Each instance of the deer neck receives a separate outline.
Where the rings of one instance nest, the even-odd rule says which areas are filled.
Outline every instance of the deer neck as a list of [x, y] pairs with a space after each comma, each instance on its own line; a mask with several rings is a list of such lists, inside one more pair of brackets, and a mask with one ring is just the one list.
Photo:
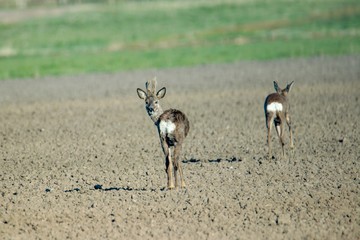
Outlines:
[[288, 96], [287, 92], [283, 91], [280, 95], [284, 97], [286, 100], [287, 98], [287, 94]]

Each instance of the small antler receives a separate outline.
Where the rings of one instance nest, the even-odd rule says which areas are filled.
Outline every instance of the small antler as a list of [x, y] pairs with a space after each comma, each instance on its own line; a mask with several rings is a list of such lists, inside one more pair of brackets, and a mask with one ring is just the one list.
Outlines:
[[147, 90], [148, 94], [155, 94], [156, 92], [156, 78], [155, 76], [152, 80], [148, 80], [145, 85]]

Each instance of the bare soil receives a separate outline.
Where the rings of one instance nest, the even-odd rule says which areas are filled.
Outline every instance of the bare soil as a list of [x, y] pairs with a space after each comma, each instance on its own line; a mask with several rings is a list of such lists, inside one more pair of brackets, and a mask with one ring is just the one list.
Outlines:
[[[245, 62], [174, 69], [137, 71], [114, 74], [101, 74], [67, 77], [0, 81], [0, 235], [2, 239], [228, 239], [360, 239], [360, 147], [360, 106], [360, 56], [341, 56], [304, 59], [291, 59], [263, 62]], [[137, 97], [136, 90], [156, 74], [159, 87], [167, 86], [167, 95], [162, 102], [163, 108], [177, 108], [186, 113], [191, 123], [190, 133], [185, 142], [182, 155], [182, 163], [188, 189], [166, 190], [166, 176], [163, 156], [155, 127], [145, 112], [143, 101]], [[292, 151], [288, 147], [289, 139], [286, 131], [286, 157], [282, 159], [280, 145], [275, 134], [272, 139], [274, 158], [267, 160], [266, 133], [263, 106], [265, 96], [273, 91], [273, 80], [278, 80], [281, 86], [295, 80], [290, 96], [296, 148]]]

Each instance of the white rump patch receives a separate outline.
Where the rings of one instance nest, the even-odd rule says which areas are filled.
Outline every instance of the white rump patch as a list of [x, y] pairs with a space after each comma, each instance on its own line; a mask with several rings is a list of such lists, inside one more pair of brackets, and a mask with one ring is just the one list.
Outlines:
[[161, 121], [159, 126], [160, 130], [161, 133], [167, 135], [165, 134], [170, 134], [175, 130], [176, 126], [173, 122], [169, 121]]
[[282, 104], [277, 102], [274, 102], [272, 103], [266, 106], [268, 107], [266, 108], [268, 112], [281, 112], [283, 110], [283, 106]]

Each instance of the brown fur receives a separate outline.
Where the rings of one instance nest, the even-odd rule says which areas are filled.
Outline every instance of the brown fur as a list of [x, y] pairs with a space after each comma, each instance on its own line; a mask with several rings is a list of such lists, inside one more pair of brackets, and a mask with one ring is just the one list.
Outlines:
[[[155, 95], [156, 89], [155, 90], [156, 80], [154, 79], [151, 81], [146, 83], [147, 92], [139, 88], [137, 90], [138, 95], [140, 98], [145, 100], [145, 107], [149, 116], [154, 122], [157, 127], [161, 144], [165, 157], [165, 162], [167, 177], [167, 185], [170, 190], [178, 186], [178, 181], [177, 172], [179, 171], [181, 183], [181, 187], [186, 187], [181, 166], [181, 162], [179, 158], [182, 147], [182, 144], [189, 131], [190, 126], [186, 115], [180, 111], [175, 109], [170, 109], [163, 111], [160, 105], [159, 100], [165, 96], [166, 92], [166, 88], [161, 88]], [[175, 124], [175, 128], [173, 132], [169, 133], [162, 133], [160, 129], [160, 123], [163, 121]], [[173, 175], [174, 173], [175, 186], [173, 180]]]
[[[284, 145], [285, 145], [284, 140], [284, 122], [286, 122], [288, 126], [290, 134], [290, 145], [293, 149], [293, 139], [291, 125], [291, 120], [289, 110], [290, 112], [290, 106], [287, 95], [288, 95], [294, 82], [292, 82], [285, 87], [287, 88], [281, 89], [279, 88], [278, 83], [274, 80], [274, 87], [277, 93], [273, 93], [267, 96], [265, 100], [264, 107], [266, 122], [267, 131], [268, 155], [271, 159], [271, 138], [272, 122], [274, 122], [275, 128], [279, 138], [282, 149], [282, 155], [285, 156]], [[267, 110], [268, 105], [275, 102], [282, 104], [282, 111], [277, 111], [275, 112]]]

